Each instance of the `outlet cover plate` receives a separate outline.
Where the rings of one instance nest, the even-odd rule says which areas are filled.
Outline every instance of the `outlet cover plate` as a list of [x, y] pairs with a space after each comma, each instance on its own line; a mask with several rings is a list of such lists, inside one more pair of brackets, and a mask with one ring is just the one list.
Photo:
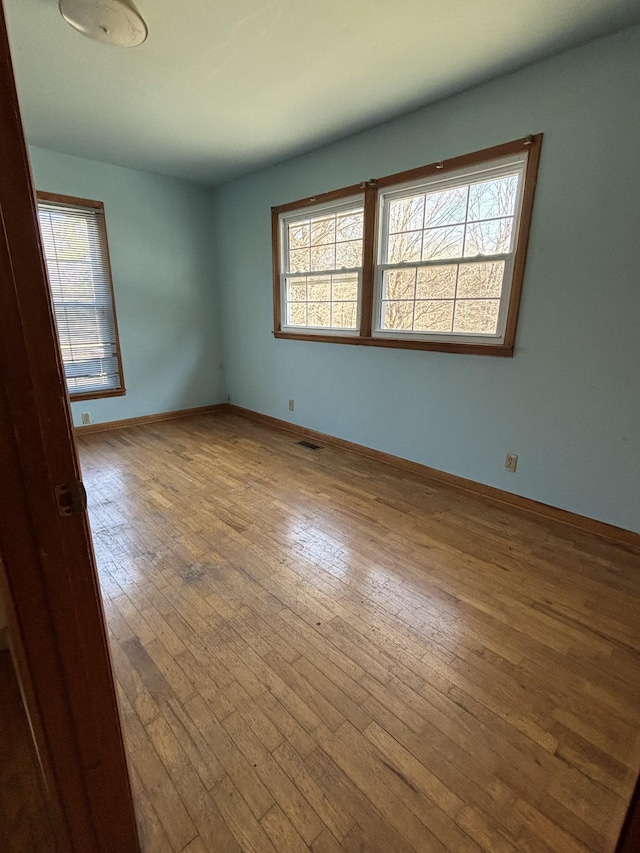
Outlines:
[[504, 469], [511, 473], [515, 473], [517, 468], [518, 459], [518, 455], [511, 453], [507, 453], [505, 459]]

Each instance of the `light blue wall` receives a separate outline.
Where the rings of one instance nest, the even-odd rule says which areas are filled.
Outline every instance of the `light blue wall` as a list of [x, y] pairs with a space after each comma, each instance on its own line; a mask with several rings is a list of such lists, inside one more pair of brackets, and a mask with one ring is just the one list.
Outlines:
[[[224, 186], [216, 191], [217, 276], [222, 296], [227, 391], [237, 404], [601, 520], [640, 532], [640, 109], [640, 28], [635, 28], [571, 52], [321, 150]], [[515, 358], [506, 359], [277, 340], [272, 337], [270, 207], [373, 177], [465, 153], [541, 131], [545, 134]], [[517, 474], [502, 470], [506, 451], [520, 454]], [[295, 414], [287, 412], [287, 399], [295, 398]]]
[[95, 423], [222, 402], [225, 398], [222, 365], [221, 323], [212, 265], [214, 258], [210, 221], [211, 191], [184, 182], [32, 147], [30, 151], [36, 189], [104, 201], [126, 388], [126, 396], [72, 403], [74, 422], [80, 423], [80, 412], [89, 411]]

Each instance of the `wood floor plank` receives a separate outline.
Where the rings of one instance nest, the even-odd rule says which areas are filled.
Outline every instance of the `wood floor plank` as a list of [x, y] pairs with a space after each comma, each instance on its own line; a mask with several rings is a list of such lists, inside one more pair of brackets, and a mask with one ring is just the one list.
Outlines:
[[243, 853], [279, 853], [260, 824], [256, 821], [255, 817], [229, 777], [225, 777], [220, 784], [213, 789], [212, 796], [217, 806], [237, 840]]
[[266, 716], [282, 734], [300, 756], [305, 757], [315, 749], [317, 743], [276, 697], [272, 692], [268, 691], [256, 699], [256, 704]]
[[149, 736], [147, 729], [143, 727], [125, 696], [120, 692], [120, 707], [123, 719], [129, 756], [148, 798], [152, 802], [163, 829], [174, 851], [180, 851], [197, 835], [197, 831], [176, 788], [176, 781], [171, 778], [155, 749]]
[[210, 853], [211, 848], [207, 848], [204, 843], [200, 837], [197, 837], [185, 847], [181, 853]]
[[196, 829], [198, 838], [211, 849], [225, 853], [239, 853], [239, 849], [229, 828], [211, 799], [209, 791], [203, 786], [185, 752], [164, 715], [159, 715], [147, 728], [150, 739], [178, 791]]
[[219, 850], [387, 853], [455, 851], [470, 853], [611, 853], [640, 764], [640, 556], [629, 549], [333, 447], [309, 452], [291, 436], [229, 415], [199, 417], [84, 436], [79, 443], [138, 810], [146, 853], [196, 853]]
[[328, 788], [339, 801], [341, 806], [354, 820], [355, 826], [342, 840], [344, 848], [349, 851], [359, 849], [364, 851], [368, 845], [372, 852], [401, 853], [413, 849], [408, 843], [374, 805], [368, 793], [363, 793], [357, 785], [329, 756], [322, 748], [318, 747], [306, 760], [306, 766], [318, 785]]
[[253, 814], [259, 820], [276, 802], [247, 760], [222, 726], [208, 710], [206, 705], [199, 696], [187, 703], [186, 708], [193, 721], [210, 745], [214, 753], [231, 778], [237, 785]]
[[271, 793], [288, 819], [308, 845], [321, 833], [323, 827], [322, 822], [308, 801], [259, 740], [246, 725], [237, 712], [225, 719], [223, 725], [265, 786]]
[[213, 751], [178, 700], [172, 699], [167, 703], [163, 705], [162, 713], [193, 766], [206, 790], [210, 790], [224, 777], [225, 772]]
[[173, 853], [173, 848], [165, 831], [151, 800], [148, 796], [134, 766], [130, 766], [130, 775], [133, 795], [136, 803], [136, 814], [142, 853]]
[[[325, 697], [329, 700], [334, 707], [348, 720], [361, 731], [369, 725], [372, 721], [368, 713], [360, 707], [354, 699], [360, 695], [363, 702], [368, 695], [359, 687], [357, 692], [352, 693], [354, 700], [334, 682], [342, 680], [333, 668], [329, 668], [330, 674], [335, 680], [327, 676], [302, 654], [292, 665], [301, 675]], [[320, 656], [314, 656], [315, 661]]]
[[[416, 850], [427, 849], [441, 851], [461, 849], [462, 840], [453, 823], [445, 829], [441, 825], [437, 828], [447, 836], [444, 842], [436, 836], [434, 824], [443, 823], [436, 814], [437, 809], [429, 809], [427, 799], [421, 796], [409, 780], [386, 761], [377, 749], [347, 721], [334, 733], [323, 727], [318, 731], [318, 739], [323, 749], [343, 771], [371, 801], [396, 831]], [[413, 804], [414, 794], [420, 800], [417, 804]], [[469, 843], [468, 850], [474, 849]]]
[[338, 840], [347, 835], [354, 825], [354, 821], [343, 809], [336, 798], [330, 797], [329, 793], [317, 784], [309, 772], [303, 759], [287, 744], [282, 744], [274, 753], [274, 758], [320, 817], [325, 827], [329, 829], [332, 835]]
[[287, 853], [305, 853], [309, 850], [309, 846], [305, 843], [303, 839], [297, 832], [280, 807], [276, 805], [261, 819], [260, 823], [276, 849], [279, 851], [287, 851]]
[[290, 664], [275, 653], [270, 653], [265, 660], [267, 664], [289, 687], [308, 707], [313, 709], [319, 715], [322, 722], [332, 729], [336, 729], [345, 721], [345, 717], [335, 706], [328, 697], [307, 680], [295, 667], [295, 662]]
[[314, 853], [341, 853], [345, 849], [329, 831], [325, 830], [314, 842], [311, 849]]

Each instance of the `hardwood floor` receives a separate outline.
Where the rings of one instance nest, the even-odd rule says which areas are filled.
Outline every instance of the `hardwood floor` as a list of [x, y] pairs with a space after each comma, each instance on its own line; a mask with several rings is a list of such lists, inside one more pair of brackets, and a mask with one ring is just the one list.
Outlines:
[[492, 503], [338, 449], [307, 450], [292, 437], [228, 415], [195, 418], [82, 437], [79, 443], [112, 645], [141, 832], [146, 853], [236, 851], [397, 853], [406, 850], [565, 853], [612, 851], [640, 765], [640, 557], [629, 550], [559, 524]]

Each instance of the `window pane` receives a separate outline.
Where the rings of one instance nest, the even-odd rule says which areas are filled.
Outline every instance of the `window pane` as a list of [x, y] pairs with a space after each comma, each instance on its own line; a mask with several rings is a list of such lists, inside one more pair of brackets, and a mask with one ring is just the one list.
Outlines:
[[311, 225], [311, 246], [325, 245], [336, 241], [336, 215], [325, 217], [312, 220]]
[[416, 270], [410, 269], [408, 270], [389, 270], [384, 273], [384, 298], [393, 300], [396, 299], [413, 299], [415, 295]]
[[469, 201], [469, 220], [476, 220], [512, 216], [514, 215], [518, 184], [518, 175], [512, 175], [471, 185]]
[[465, 221], [468, 195], [468, 186], [462, 186], [427, 194], [426, 198], [424, 227], [428, 228], [462, 223]]
[[358, 283], [356, 274], [346, 276], [333, 276], [332, 293], [334, 300], [353, 301], [357, 300]]
[[462, 250], [464, 235], [464, 225], [453, 226], [433, 229], [424, 232], [424, 242], [422, 252], [422, 260], [435, 260], [458, 257], [462, 256]]
[[350, 213], [337, 216], [336, 237], [337, 241], [361, 240], [363, 236], [363, 212], [358, 213]]
[[420, 260], [421, 256], [422, 232], [417, 231], [391, 235], [389, 236], [388, 249], [388, 263], [394, 263], [408, 262]]
[[335, 268], [335, 243], [315, 247], [312, 246], [310, 253], [311, 270], [327, 270]]
[[307, 326], [307, 308], [306, 303], [294, 303], [288, 305], [288, 314], [287, 321], [288, 325], [296, 325]]
[[339, 302], [333, 304], [332, 313], [332, 326], [335, 328], [350, 328], [355, 329], [357, 324], [357, 302]]
[[505, 265], [504, 260], [495, 262], [462, 264], [459, 269], [457, 294], [458, 298], [470, 298], [477, 297], [481, 298], [500, 297], [502, 289]]
[[454, 298], [456, 292], [456, 278], [458, 266], [454, 265], [439, 265], [441, 266], [419, 268], [417, 272], [417, 276], [416, 299]]
[[308, 301], [331, 301], [331, 277], [317, 277], [311, 278], [308, 279]]
[[411, 197], [392, 201], [389, 206], [389, 233], [396, 233], [423, 229], [425, 200], [424, 195], [418, 195]]
[[287, 300], [293, 302], [306, 301], [307, 297], [307, 289], [306, 280], [297, 279], [289, 283], [288, 295]]
[[310, 223], [306, 221], [299, 223], [294, 223], [289, 225], [289, 247], [292, 249], [297, 249], [309, 247], [310, 243]]
[[310, 254], [310, 250], [306, 249], [299, 250], [291, 250], [289, 253], [289, 272], [305, 272], [311, 270]]
[[414, 305], [413, 301], [397, 301], [383, 301], [383, 328], [390, 330], [411, 330], [413, 327], [413, 311]]
[[335, 268], [354, 268], [362, 266], [362, 240], [357, 240], [348, 242], [336, 243], [336, 253]]
[[330, 327], [331, 323], [331, 302], [309, 302], [307, 320], [309, 326], [316, 327]]
[[506, 253], [510, 252], [511, 237], [513, 222], [511, 218], [469, 223], [467, 229], [464, 256], [486, 255]]
[[496, 334], [500, 301], [496, 300], [458, 300], [455, 307], [454, 332], [470, 332], [482, 334]]
[[439, 301], [417, 301], [415, 305], [415, 313], [414, 330], [419, 331], [427, 331], [450, 332], [452, 329], [452, 325], [454, 309], [454, 300], [448, 301], [437, 300]]

